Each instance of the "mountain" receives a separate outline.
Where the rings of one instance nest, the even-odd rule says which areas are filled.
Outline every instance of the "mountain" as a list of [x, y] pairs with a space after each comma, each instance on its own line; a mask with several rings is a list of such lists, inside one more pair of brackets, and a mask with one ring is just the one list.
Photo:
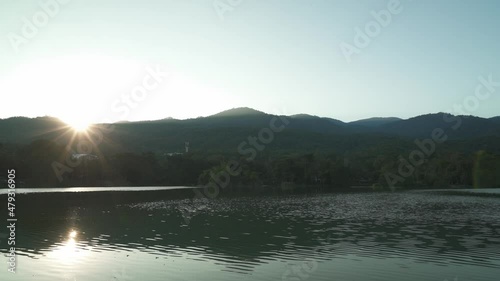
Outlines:
[[379, 126], [377, 131], [393, 135], [412, 137], [426, 138], [431, 137], [433, 130], [439, 128], [444, 130], [450, 138], [457, 139], [474, 138], [488, 136], [496, 136], [500, 135], [500, 125], [491, 120], [473, 116], [457, 116], [445, 113], [438, 113], [434, 114], [428, 114], [415, 117], [406, 120], [402, 120]]
[[[100, 148], [104, 151], [155, 151], [174, 152], [184, 150], [184, 142], [190, 142], [193, 150], [208, 152], [219, 151], [228, 151], [237, 152], [239, 145], [252, 137], [258, 136], [273, 124], [277, 126], [284, 125], [284, 131], [273, 133], [272, 142], [267, 146], [275, 150], [333, 150], [338, 152], [362, 149], [391, 149], [392, 146], [401, 148], [402, 137], [405, 146], [411, 147], [414, 138], [430, 138], [434, 129], [439, 128], [444, 129], [451, 140], [462, 140], [467, 141], [482, 138], [482, 142], [475, 142], [474, 149], [481, 149], [482, 145], [496, 148], [495, 141], [500, 135], [500, 123], [498, 118], [487, 119], [471, 116], [455, 116], [443, 113], [427, 114], [404, 120], [397, 118], [373, 118], [347, 123], [334, 119], [305, 114], [286, 116], [276, 116], [245, 107], [231, 109], [209, 116], [183, 120], [169, 118], [152, 121], [114, 123], [112, 131], [102, 130], [102, 125], [94, 125], [93, 131], [100, 131], [106, 141], [102, 143]], [[37, 139], [55, 140], [63, 146], [84, 137], [84, 134], [76, 134], [60, 120], [50, 117], [29, 118], [21, 117], [0, 120], [0, 143], [27, 144]]]
[[45, 117], [30, 118], [24, 117], [13, 117], [5, 119], [0, 119], [0, 142], [23, 143], [27, 143], [40, 138], [44, 138], [51, 134], [59, 134], [70, 127], [69, 126], [57, 118], [45, 116]]
[[[423, 115], [404, 120], [374, 118], [357, 122], [346, 123], [333, 119], [304, 114], [288, 116], [277, 116], [247, 108], [235, 108], [214, 115], [184, 120], [168, 119], [148, 121], [93, 125], [85, 132], [78, 133], [56, 118], [47, 117], [31, 118], [17, 117], [0, 120], [0, 168], [4, 170], [14, 167], [24, 173], [23, 177], [30, 186], [169, 185], [194, 185], [201, 180], [205, 183], [208, 169], [216, 170], [231, 159], [239, 160], [246, 172], [237, 177], [231, 178], [231, 183], [242, 185], [270, 185], [290, 181], [291, 176], [298, 183], [316, 184], [314, 179], [321, 177], [321, 183], [345, 186], [358, 183], [386, 184], [385, 171], [398, 171], [400, 157], [408, 158], [417, 149], [422, 149], [415, 144], [415, 139], [431, 138], [435, 129], [443, 129], [449, 137], [447, 141], [436, 147], [436, 153], [426, 159], [426, 164], [418, 168], [427, 177], [406, 177], [404, 184], [408, 186], [423, 186], [472, 185], [472, 178], [482, 174], [482, 180], [473, 180], [485, 187], [500, 186], [500, 124], [496, 118], [488, 119], [471, 116], [457, 116], [441, 113]], [[74, 172], [64, 173], [67, 181], [62, 182], [55, 176], [53, 162], [65, 163], [73, 169], [71, 158], [74, 154], [92, 154], [92, 158], [84, 165], [74, 167]], [[189, 142], [189, 153], [185, 153], [185, 142]]]
[[269, 115], [265, 113], [251, 108], [245, 107], [241, 107], [239, 108], [235, 108], [223, 111], [219, 113], [210, 116], [208, 116], [212, 118], [215, 117], [233, 117], [254, 116], [258, 116]]
[[336, 119], [324, 117], [314, 116], [316, 115], [302, 114], [298, 114], [289, 116], [291, 119], [296, 120], [301, 120], [318, 121], [320, 120], [329, 122], [330, 123], [337, 125], [343, 126], [347, 125], [344, 122]]
[[321, 118], [319, 117], [314, 115], [304, 114], [294, 114], [296, 115], [291, 115], [290, 118], [297, 119], [309, 119], [309, 120]]
[[488, 120], [490, 120], [497, 123], [500, 123], [500, 116], [496, 116], [498, 117], [493, 117]]
[[393, 117], [373, 117], [375, 118], [371, 118], [354, 121], [349, 123], [351, 125], [355, 125], [367, 127], [376, 127], [403, 120], [401, 118]]

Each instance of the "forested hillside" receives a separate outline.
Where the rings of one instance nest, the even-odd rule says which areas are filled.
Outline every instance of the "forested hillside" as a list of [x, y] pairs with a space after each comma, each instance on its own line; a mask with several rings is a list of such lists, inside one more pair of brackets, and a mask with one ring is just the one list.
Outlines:
[[392, 187], [434, 187], [441, 188], [455, 186], [500, 187], [500, 123], [497, 118], [486, 119], [472, 116], [454, 116], [440, 113], [420, 116], [405, 120], [394, 118], [375, 118], [348, 123], [333, 119], [308, 115], [276, 116], [246, 108], [225, 111], [212, 116], [186, 120], [166, 119], [155, 121], [95, 125], [85, 132], [77, 133], [59, 120], [49, 117], [31, 119], [20, 117], [0, 120], [0, 166], [3, 170], [15, 168], [24, 187], [63, 186], [169, 185], [200, 185], [220, 181], [229, 173], [228, 189], [269, 188], [288, 186], [318, 189], [331, 189], [361, 186], [385, 189]]

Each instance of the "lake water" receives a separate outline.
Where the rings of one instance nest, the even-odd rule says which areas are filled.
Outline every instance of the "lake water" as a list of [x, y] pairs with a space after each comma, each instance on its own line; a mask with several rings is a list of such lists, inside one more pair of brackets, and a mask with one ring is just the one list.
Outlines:
[[[60, 188], [16, 188], [16, 193], [24, 194], [25, 193], [45, 193], [78, 192], [101, 192], [118, 191], [122, 192], [133, 191], [153, 191], [168, 190], [187, 189], [191, 189], [196, 187], [180, 186], [141, 186], [139, 187], [82, 187]], [[9, 189], [0, 189], [0, 195], [9, 193]]]
[[[130, 192], [127, 198], [117, 197], [114, 193], [88, 192], [83, 200], [79, 199], [80, 194], [54, 196], [42, 193], [18, 195], [16, 240], [17, 244], [17, 274], [8, 273], [5, 228], [1, 237], [2, 265], [0, 280], [219, 280], [324, 280], [355, 281], [359, 280], [408, 281], [434, 280], [438, 281], [497, 280], [500, 273], [500, 198], [469, 195], [453, 195], [433, 192], [372, 193], [273, 196], [203, 199], [169, 199], [169, 193], [156, 191]], [[140, 192], [152, 194], [150, 198], [139, 197]], [[6, 206], [6, 196], [2, 194], [0, 203]]]

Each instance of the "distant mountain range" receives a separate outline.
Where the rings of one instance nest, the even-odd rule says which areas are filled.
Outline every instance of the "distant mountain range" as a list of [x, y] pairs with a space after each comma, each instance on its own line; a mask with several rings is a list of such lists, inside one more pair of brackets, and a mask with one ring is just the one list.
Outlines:
[[393, 117], [373, 117], [373, 118], [358, 120], [359, 121], [350, 122], [349, 124], [353, 125], [357, 125], [367, 127], [377, 127], [402, 120], [401, 118]]
[[[458, 116], [442, 113], [435, 113], [404, 119], [394, 117], [384, 118], [372, 118], [346, 123], [335, 119], [303, 114], [284, 116], [289, 122], [281, 134], [281, 140], [275, 145], [277, 149], [284, 148], [331, 148], [340, 150], [371, 143], [376, 139], [407, 138], [430, 138], [434, 129], [441, 128], [446, 132], [450, 140], [468, 140], [484, 138], [500, 138], [500, 116], [487, 119], [473, 116]], [[195, 149], [205, 150], [216, 149], [234, 149], [250, 135], [255, 135], [263, 128], [269, 127], [270, 120], [276, 116], [249, 108], [234, 108], [211, 116], [182, 120], [167, 118], [155, 121], [123, 122], [114, 124], [115, 129], [111, 132], [102, 131], [106, 140], [102, 145], [108, 145], [109, 149], [178, 151], [183, 148], [184, 142], [189, 141]], [[68, 144], [72, 135], [64, 123], [56, 118], [50, 117], [27, 118], [23, 117], [0, 119], [0, 143], [25, 144], [37, 139], [49, 139]], [[102, 126], [97, 124], [94, 129]]]

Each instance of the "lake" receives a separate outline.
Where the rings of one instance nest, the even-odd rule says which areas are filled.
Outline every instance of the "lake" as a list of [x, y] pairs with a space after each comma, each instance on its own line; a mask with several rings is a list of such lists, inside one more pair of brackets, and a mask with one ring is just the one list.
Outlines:
[[[372, 280], [388, 281], [397, 280], [434, 280], [438, 281], [497, 280], [500, 270], [500, 198], [465, 194], [454, 194], [434, 192], [363, 193], [292, 195], [203, 199], [186, 199], [178, 193], [172, 200], [171, 191], [159, 190], [123, 192], [116, 191], [99, 192], [84, 190], [88, 192], [38, 193], [27, 192], [16, 197], [17, 226], [16, 231], [17, 255], [17, 274], [7, 272], [7, 251], [6, 230], [2, 227], [1, 246], [3, 267], [0, 271], [0, 280], [242, 280], [337, 280], [341, 281]], [[2, 206], [7, 206], [5, 194], [0, 197]], [[178, 192], [189, 192], [188, 197], [193, 194], [191, 190], [179, 189]], [[2, 218], [6, 225], [6, 213]]]

